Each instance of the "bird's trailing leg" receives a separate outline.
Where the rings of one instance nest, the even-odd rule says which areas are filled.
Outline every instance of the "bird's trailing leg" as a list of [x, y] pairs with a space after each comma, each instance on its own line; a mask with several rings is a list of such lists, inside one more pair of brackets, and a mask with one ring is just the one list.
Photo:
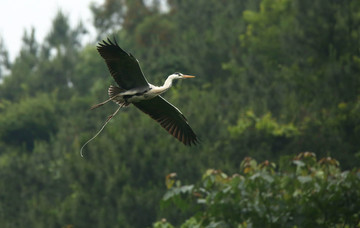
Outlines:
[[[115, 86], [110, 85], [109, 89], [108, 90], [108, 94], [110, 98], [105, 101], [98, 104], [92, 106], [91, 109], [91, 110], [99, 107], [103, 105], [112, 100], [116, 101], [114, 102], [120, 105], [121, 107], [122, 105], [126, 106], [130, 104], [122, 100], [122, 96], [124, 92], [126, 92], [125, 90]], [[126, 104], [123, 104], [124, 103]]]
[[90, 109], [92, 110], [101, 106], [114, 99], [118, 96], [118, 95], [119, 94], [115, 95], [112, 97], [111, 97], [103, 102], [100, 103], [92, 106]]
[[121, 105], [119, 107], [113, 114], [109, 116], [104, 124], [98, 132], [90, 139], [81, 147], [80, 152], [81, 157], [83, 157], [83, 155], [82, 151], [85, 146], [94, 139], [100, 134], [107, 124], [118, 112], [121, 108], [125, 106], [125, 104]]
[[92, 110], [99, 107], [103, 105], [112, 99], [109, 99], [105, 101], [95, 105], [91, 106], [90, 110], [91, 109]]

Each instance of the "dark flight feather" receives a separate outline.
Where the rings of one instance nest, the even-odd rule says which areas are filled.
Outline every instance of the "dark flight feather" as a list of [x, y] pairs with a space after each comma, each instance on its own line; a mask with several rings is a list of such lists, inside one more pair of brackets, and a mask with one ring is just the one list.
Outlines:
[[198, 140], [196, 135], [188, 124], [186, 119], [180, 111], [174, 106], [168, 102], [160, 96], [158, 96], [149, 100], [145, 100], [138, 102], [134, 102], [133, 104], [142, 111], [158, 122], [159, 122], [161, 126], [180, 141], [186, 145], [197, 144]]
[[141, 70], [139, 63], [136, 58], [119, 47], [115, 39], [115, 44], [109, 38], [108, 41], [103, 41], [97, 45], [97, 49], [99, 53], [104, 59], [112, 76], [118, 85], [123, 89], [128, 90], [136, 88], [145, 88], [149, 87], [149, 85]]

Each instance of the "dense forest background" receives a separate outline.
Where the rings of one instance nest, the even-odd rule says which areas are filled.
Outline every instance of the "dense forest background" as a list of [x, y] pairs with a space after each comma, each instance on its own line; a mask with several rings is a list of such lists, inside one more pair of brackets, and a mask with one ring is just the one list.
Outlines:
[[[149, 227], [163, 217], [175, 225], [182, 223], [196, 211], [197, 207], [190, 207], [186, 210], [171, 206], [166, 207], [160, 202], [170, 185], [165, 185], [165, 177], [171, 173], [176, 173], [182, 184], [198, 183], [204, 172], [210, 168], [229, 174], [238, 172], [247, 156], [259, 161], [278, 162], [302, 152], [313, 152], [318, 158], [331, 157], [340, 170], [353, 170], [360, 165], [360, 1], [354, 0], [196, 0], [168, 0], [166, 10], [162, 10], [160, 1], [128, 0], [105, 0], [102, 5], [91, 5], [97, 36], [90, 45], [80, 42], [86, 30], [81, 23], [76, 27], [70, 27], [66, 13], [60, 12], [54, 17], [51, 29], [43, 42], [35, 39], [36, 28], [24, 31], [22, 47], [14, 61], [9, 61], [5, 44], [0, 41], [0, 227]], [[115, 83], [109, 74], [103, 60], [96, 51], [96, 43], [108, 37], [116, 37], [119, 45], [133, 54], [140, 62], [145, 75], [152, 84], [162, 84], [168, 74], [175, 72], [197, 75], [195, 79], [179, 82], [163, 96], [181, 109], [202, 142], [197, 146], [185, 147], [165, 131], [154, 121], [133, 107], [122, 109], [99, 136], [84, 149], [84, 159], [79, 154], [80, 146], [96, 133], [109, 115], [116, 109], [116, 104], [108, 104], [100, 109], [89, 111], [90, 106], [106, 99], [108, 86]]]

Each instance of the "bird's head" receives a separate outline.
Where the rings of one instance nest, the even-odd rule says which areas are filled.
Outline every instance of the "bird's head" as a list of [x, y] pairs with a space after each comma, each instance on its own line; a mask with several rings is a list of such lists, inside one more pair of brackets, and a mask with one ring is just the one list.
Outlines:
[[177, 72], [172, 74], [168, 77], [170, 78], [170, 77], [174, 79], [184, 79], [189, 78], [193, 78], [196, 76], [182, 74], [182, 73]]

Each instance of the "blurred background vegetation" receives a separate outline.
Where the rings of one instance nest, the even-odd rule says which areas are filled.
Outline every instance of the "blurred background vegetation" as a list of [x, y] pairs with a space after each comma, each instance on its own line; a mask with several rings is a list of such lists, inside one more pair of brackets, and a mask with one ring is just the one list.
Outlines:
[[[172, 226], [160, 218], [165, 218], [175, 226], [201, 211], [197, 206], [165, 206], [161, 202], [164, 195], [178, 197], [173, 191], [172, 182], [166, 184], [165, 177], [170, 173], [176, 173], [183, 186], [194, 185], [181, 193], [187, 194], [212, 175], [237, 173], [244, 168], [245, 157], [277, 164], [301, 152], [314, 152], [318, 158], [331, 157], [334, 180], [340, 183], [346, 182], [350, 188], [339, 188], [338, 192], [358, 189], [359, 175], [356, 171], [360, 163], [360, 2], [356, 0], [227, 0], [168, 0], [166, 10], [162, 10], [161, 1], [129, 0], [106, 0], [100, 5], [91, 5], [97, 35], [92, 44], [84, 45], [80, 40], [86, 31], [82, 25], [71, 27], [65, 14], [60, 11], [53, 19], [52, 27], [44, 41], [35, 40], [36, 28], [24, 31], [22, 47], [14, 61], [9, 61], [5, 44], [0, 41], [0, 227], [129, 227]], [[101, 126], [109, 115], [117, 108], [115, 104], [107, 105], [100, 109], [89, 112], [90, 106], [106, 99], [108, 86], [114, 83], [95, 47], [97, 42], [108, 37], [116, 37], [120, 46], [138, 58], [146, 76], [154, 84], [162, 84], [167, 75], [177, 71], [198, 76], [192, 80], [180, 82], [165, 94], [165, 98], [180, 108], [201, 140], [199, 146], [185, 147], [160, 127], [156, 122], [132, 107], [123, 109], [96, 139], [85, 148], [85, 158], [80, 157], [79, 149]], [[240, 210], [234, 215], [231, 208], [247, 196], [250, 203], [256, 200], [252, 194], [237, 195], [238, 188], [227, 211], [206, 214], [211, 217], [223, 213], [224, 222], [214, 219], [200, 222], [199, 217], [193, 217], [188, 224], [215, 227], [247, 227], [253, 221]], [[285, 191], [302, 196], [301, 192], [292, 191], [291, 184], [276, 185], [272, 183], [293, 183], [281, 178], [300, 164], [289, 160], [290, 167], [284, 170], [276, 166], [266, 173], [265, 178], [270, 184], [254, 185], [241, 179], [230, 179], [238, 185], [242, 181], [255, 191], [274, 189], [273, 194], [279, 197]], [[320, 223], [330, 217], [319, 217], [318, 227], [328, 227], [334, 224], [352, 225], [359, 216], [354, 200], [360, 195], [357, 191], [348, 193], [348, 200], [328, 205], [324, 204], [319, 210], [349, 208], [340, 212], [343, 219], [330, 223]], [[319, 197], [331, 191], [321, 188], [321, 192], [303, 200], [326, 202], [343, 197]], [[309, 227], [304, 219], [314, 220], [306, 215], [295, 224], [283, 219], [285, 226]], [[296, 200], [291, 197], [288, 209], [290, 214], [306, 211], [306, 207], [295, 210]], [[252, 219], [270, 224], [265, 218], [268, 210], [260, 210]], [[312, 180], [300, 178], [300, 183], [312, 188], [329, 179], [327, 175], [314, 185], [305, 185]], [[321, 171], [319, 163], [315, 162], [300, 166]], [[354, 171], [354, 175], [348, 178], [337, 169]], [[305, 176], [318, 175], [309, 171]], [[282, 227], [275, 222], [273, 227]]]

